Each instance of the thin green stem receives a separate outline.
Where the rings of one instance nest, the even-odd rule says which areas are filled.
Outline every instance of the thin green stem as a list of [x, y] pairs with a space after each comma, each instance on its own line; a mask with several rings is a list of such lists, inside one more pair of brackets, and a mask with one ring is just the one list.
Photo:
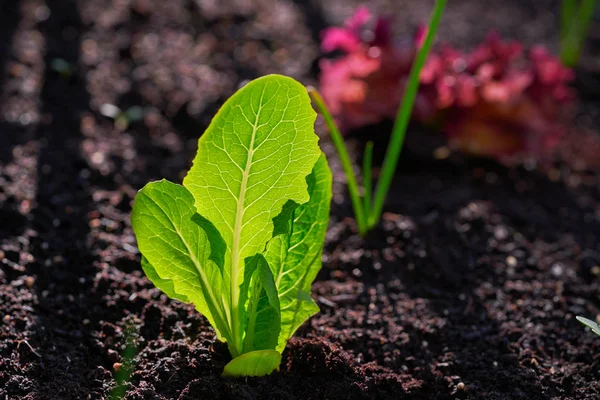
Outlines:
[[125, 331], [125, 348], [122, 353], [121, 362], [118, 368], [115, 372], [115, 379], [116, 385], [111, 392], [109, 396], [109, 400], [120, 400], [124, 399], [127, 390], [127, 386], [131, 379], [131, 373], [133, 369], [134, 359], [137, 352], [134, 336], [135, 330], [132, 326], [128, 326]]
[[561, 4], [560, 19], [561, 19], [560, 30], [561, 41], [564, 41], [567, 37], [573, 20], [575, 7], [575, 0], [562, 0]]
[[367, 230], [366, 220], [365, 217], [366, 213], [363, 207], [356, 178], [349, 155], [345, 147], [343, 138], [328, 109], [324, 101], [318, 91], [312, 87], [308, 87], [307, 90], [315, 103], [319, 111], [323, 116], [330, 133], [331, 139], [336, 149], [346, 176], [348, 189], [353, 207], [359, 233], [363, 237]]
[[580, 57], [585, 39], [597, 4], [597, 0], [582, 0], [580, 4], [576, 5], [576, 0], [563, 0], [561, 8], [560, 45], [561, 60], [566, 66], [574, 67], [577, 63]]
[[372, 206], [371, 202], [372, 188], [372, 170], [373, 148], [373, 142], [369, 141], [366, 145], [363, 158], [363, 168], [362, 172], [363, 178], [363, 208], [365, 215], [365, 220], [368, 220], [370, 211]]
[[377, 224], [381, 216], [385, 199], [389, 190], [403, 145], [406, 132], [408, 126], [418, 90], [420, 73], [424, 65], [431, 48], [446, 4], [446, 0], [437, 0], [429, 24], [427, 36], [424, 43], [418, 53], [410, 71], [409, 80], [406, 88], [395, 120], [392, 134], [386, 152], [382, 168], [382, 173], [378, 182], [374, 198], [373, 207], [369, 215], [368, 224], [368, 230]]
[[580, 20], [579, 29], [579, 51], [581, 51], [582, 46], [588, 32], [594, 13], [597, 4], [597, 0], [583, 0], [582, 4], [579, 10], [578, 17], [579, 22]]

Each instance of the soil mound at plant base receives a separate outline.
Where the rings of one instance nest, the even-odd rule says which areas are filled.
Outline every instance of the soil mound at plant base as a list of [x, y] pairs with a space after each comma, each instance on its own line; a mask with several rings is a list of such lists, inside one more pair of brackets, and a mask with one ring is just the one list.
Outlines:
[[[116, 384], [116, 370], [131, 369], [126, 399], [363, 399], [597, 399], [600, 395], [600, 340], [575, 321], [576, 314], [593, 318], [600, 313], [598, 267], [600, 263], [599, 180], [597, 171], [574, 172], [565, 164], [544, 172], [531, 167], [508, 169], [491, 162], [464, 158], [456, 154], [439, 160], [431, 155], [440, 143], [432, 134], [411, 130], [381, 227], [365, 240], [355, 234], [350, 204], [342, 184], [336, 183], [322, 270], [312, 288], [321, 312], [304, 325], [285, 350], [280, 372], [264, 378], [233, 380], [219, 377], [228, 360], [227, 347], [217, 342], [205, 318], [189, 306], [168, 299], [144, 278], [129, 218], [136, 191], [149, 181], [164, 177], [179, 183], [195, 152], [196, 140], [220, 104], [244, 80], [275, 71], [314, 84], [319, 32], [327, 22], [337, 26], [357, 5], [342, 1], [327, 2], [323, 10], [304, 1], [223, 1], [218, 6], [204, 0], [106, 2], [102, 0], [62, 1], [23, 0], [0, 6], [0, 64], [0, 366], [0, 398], [14, 400], [54, 400], [107, 399]], [[455, 0], [449, 5], [440, 34], [458, 46], [480, 42], [494, 20], [503, 35], [530, 21], [527, 42], [556, 43], [547, 16], [552, 2], [505, 1], [498, 5], [492, 22], [478, 0]], [[410, 0], [397, 15], [398, 32], [410, 32], [431, 6]], [[99, 112], [105, 103], [125, 111], [136, 105], [144, 107], [144, 119], [118, 123]], [[581, 121], [589, 126], [599, 106], [588, 93]], [[323, 140], [337, 182], [343, 182], [342, 171], [330, 145]], [[133, 360], [122, 359], [127, 340], [137, 344]], [[364, 137], [383, 138], [384, 127], [373, 127]]]

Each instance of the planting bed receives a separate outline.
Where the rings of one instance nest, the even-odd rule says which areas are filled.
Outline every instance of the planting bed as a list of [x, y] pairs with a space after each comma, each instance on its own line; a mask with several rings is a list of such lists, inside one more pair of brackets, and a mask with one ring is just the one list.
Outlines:
[[[327, 138], [321, 141], [334, 173], [334, 201], [321, 272], [312, 288], [322, 311], [303, 326], [284, 352], [281, 371], [265, 378], [225, 379], [219, 376], [229, 357], [225, 346], [215, 342], [213, 330], [192, 306], [169, 300], [144, 277], [129, 219], [134, 193], [148, 181], [164, 177], [179, 183], [196, 150], [196, 140], [220, 105], [243, 81], [271, 72], [288, 74], [308, 84], [317, 82], [318, 32], [328, 24], [338, 24], [351, 13], [355, 2], [331, 1], [322, 9], [318, 1], [232, 0], [101, 0], [61, 1], [24, 0], [0, 4], [0, 398], [13, 400], [72, 399], [106, 399], [115, 386], [115, 370], [132, 369], [126, 399], [270, 398], [293, 399], [403, 398], [412, 399], [597, 399], [600, 395], [600, 340], [575, 320], [577, 314], [594, 318], [600, 311], [600, 182], [598, 171], [581, 164], [595, 155], [588, 146], [565, 145], [561, 153], [570, 161], [541, 169], [530, 163], [516, 169], [455, 154], [440, 158], [440, 138], [417, 127], [411, 128], [382, 223], [364, 241], [356, 233], [342, 171]], [[496, 1], [493, 17], [480, 0], [452, 0], [439, 33], [458, 47], [478, 43], [491, 26], [531, 43], [556, 43], [556, 1]], [[395, 12], [399, 32], [408, 32], [430, 12], [430, 1], [373, 2], [373, 10]], [[588, 69], [579, 88], [584, 104], [578, 125], [598, 128], [598, 91], [589, 83], [598, 78]], [[145, 118], [126, 127], [102, 115], [109, 103], [126, 110], [135, 105], [145, 107]], [[357, 133], [351, 141], [358, 155], [361, 135], [374, 139], [381, 153], [389, 126], [376, 126]], [[138, 347], [133, 361], [122, 359], [127, 340]]]

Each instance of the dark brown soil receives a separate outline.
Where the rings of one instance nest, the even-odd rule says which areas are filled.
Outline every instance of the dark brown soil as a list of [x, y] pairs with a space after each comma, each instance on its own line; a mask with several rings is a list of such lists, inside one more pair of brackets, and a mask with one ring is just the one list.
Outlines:
[[[287, 347], [280, 372], [261, 379], [230, 380], [219, 377], [228, 356], [204, 318], [191, 307], [166, 298], [144, 278], [128, 216], [136, 191], [148, 181], [164, 177], [179, 182], [190, 164], [198, 137], [221, 102], [244, 81], [269, 72], [289, 74], [307, 83], [316, 82], [319, 32], [325, 25], [341, 22], [357, 2], [281, 0], [23, 0], [0, 2], [0, 398], [13, 400], [74, 399], [107, 399], [115, 385], [116, 370], [132, 369], [126, 399], [348, 399], [361, 398], [454, 399], [597, 399], [600, 395], [600, 339], [584, 329], [573, 317], [600, 315], [600, 182], [598, 171], [574, 170], [563, 162], [544, 172], [530, 163], [521, 168], [507, 168], [490, 161], [466, 159], [457, 154], [440, 161], [431, 155], [441, 139], [417, 129], [411, 130], [381, 227], [364, 240], [356, 234], [339, 164], [327, 139], [322, 140], [337, 181], [323, 268], [313, 288], [322, 312], [309, 321]], [[491, 28], [533, 42], [555, 43], [557, 1], [497, 1], [485, 8], [480, 0], [452, 0], [440, 34], [460, 46], [472, 46]], [[429, 13], [430, 1], [375, 1], [372, 6], [396, 13], [400, 31], [407, 32]], [[146, 117], [125, 127], [102, 115], [103, 104], [144, 107]], [[597, 128], [599, 92], [584, 84], [585, 103], [579, 123]], [[128, 340], [138, 348], [133, 360], [122, 359]], [[368, 135], [384, 138], [387, 126], [370, 128]]]

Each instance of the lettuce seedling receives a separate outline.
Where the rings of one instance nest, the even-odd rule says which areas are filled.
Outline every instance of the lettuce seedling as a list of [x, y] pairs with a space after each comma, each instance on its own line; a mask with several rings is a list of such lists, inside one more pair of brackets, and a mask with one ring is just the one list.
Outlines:
[[514, 156], [531, 155], [540, 158], [552, 153], [566, 129], [566, 122], [571, 115], [574, 94], [569, 85], [574, 77], [573, 71], [563, 66], [560, 61], [541, 46], [536, 46], [526, 51], [520, 42], [502, 40], [498, 33], [490, 33], [483, 43], [470, 52], [462, 52], [447, 45], [430, 57], [421, 74], [420, 104], [427, 104], [418, 115], [418, 121], [425, 123], [438, 123], [452, 145], [469, 154], [509, 161]]
[[270, 373], [279, 365], [285, 344], [302, 323], [319, 310], [310, 293], [312, 283], [320, 269], [324, 239], [329, 217], [332, 177], [325, 157], [320, 151], [314, 129], [316, 116], [305, 88], [291, 78], [271, 75], [250, 82], [226, 101], [198, 142], [198, 152], [182, 186], [165, 180], [147, 184], [136, 196], [131, 219], [142, 256], [142, 266], [148, 278], [169, 297], [193, 304], [210, 322], [219, 340], [226, 342], [233, 359], [225, 368], [223, 374], [229, 376], [258, 376]]

